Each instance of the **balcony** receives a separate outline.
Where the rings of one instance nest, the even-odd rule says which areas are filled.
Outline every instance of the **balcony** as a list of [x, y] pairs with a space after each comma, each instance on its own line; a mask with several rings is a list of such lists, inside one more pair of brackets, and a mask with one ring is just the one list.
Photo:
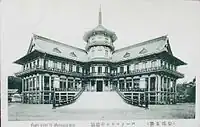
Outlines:
[[132, 75], [136, 75], [148, 73], [159, 72], [166, 72], [173, 75], [177, 76], [179, 78], [183, 78], [184, 76], [185, 75], [181, 73], [174, 70], [170, 70], [165, 67], [152, 67], [150, 68], [143, 69], [139, 69], [132, 71], [131, 71], [128, 73], [124, 72], [126, 73], [121, 73], [111, 74], [115, 77], [123, 77]]
[[110, 76], [110, 74], [105, 72], [100, 73], [95, 72], [87, 74], [87, 77], [106, 77]]
[[23, 76], [23, 75], [37, 71], [41, 71], [45, 72], [54, 73], [66, 75], [73, 76], [79, 76], [79, 77], [83, 76], [83, 74], [79, 72], [68, 72], [70, 71], [54, 68], [45, 68], [42, 66], [36, 66], [36, 67], [25, 70], [15, 73], [16, 76]]

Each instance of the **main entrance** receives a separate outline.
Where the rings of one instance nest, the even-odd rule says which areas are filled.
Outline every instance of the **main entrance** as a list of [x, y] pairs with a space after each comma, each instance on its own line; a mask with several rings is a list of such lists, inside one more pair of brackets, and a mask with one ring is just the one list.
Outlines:
[[97, 81], [97, 85], [96, 90], [98, 92], [102, 92], [103, 90], [103, 81]]

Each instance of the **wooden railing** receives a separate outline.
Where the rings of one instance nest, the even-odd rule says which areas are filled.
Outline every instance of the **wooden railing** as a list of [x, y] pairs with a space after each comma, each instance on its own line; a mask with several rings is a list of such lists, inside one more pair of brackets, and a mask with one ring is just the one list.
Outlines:
[[55, 107], [59, 107], [68, 105], [74, 103], [81, 95], [85, 89], [84, 87], [82, 88], [81, 89], [75, 96], [68, 100], [63, 101], [56, 104], [55, 103]]
[[[126, 98], [124, 94], [119, 91], [119, 89], [116, 89], [116, 91], [120, 97], [125, 101], [123, 102], [127, 102], [126, 103], [131, 105], [140, 107], [145, 108], [145, 105], [144, 107], [145, 103], [144, 101], [144, 103], [140, 103], [138, 99], [134, 99]], [[144, 91], [144, 93], [145, 93], [145, 92]]]

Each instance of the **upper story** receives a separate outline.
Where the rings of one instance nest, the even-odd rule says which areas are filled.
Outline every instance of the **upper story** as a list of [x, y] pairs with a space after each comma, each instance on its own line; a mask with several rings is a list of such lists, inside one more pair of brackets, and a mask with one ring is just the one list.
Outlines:
[[44, 69], [50, 71], [56, 71], [66, 73], [78, 73], [86, 75], [90, 74], [99, 73], [106, 73], [114, 75], [119, 74], [133, 74], [149, 72], [149, 70], [155, 69], [155, 71], [163, 70], [171, 71], [178, 79], [184, 76], [177, 72], [177, 67], [181, 65], [186, 65], [186, 63], [181, 60], [173, 55], [169, 42], [169, 38], [167, 36], [163, 36], [159, 37], [129, 46], [116, 50], [115, 51], [114, 43], [117, 39], [116, 34], [112, 31], [105, 28], [102, 24], [102, 14], [100, 8], [99, 15], [99, 21], [97, 27], [89, 31], [84, 34], [83, 40], [87, 43], [85, 49], [82, 49], [65, 44], [48, 38], [33, 34], [29, 48], [26, 55], [15, 61], [15, 63], [23, 65], [22, 72], [18, 73], [18, 75], [22, 75], [29, 72], [30, 70], [39, 69]]

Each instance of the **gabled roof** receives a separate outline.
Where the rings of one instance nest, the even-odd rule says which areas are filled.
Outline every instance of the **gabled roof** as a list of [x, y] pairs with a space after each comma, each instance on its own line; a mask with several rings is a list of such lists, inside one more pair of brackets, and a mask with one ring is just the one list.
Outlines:
[[87, 52], [85, 50], [75, 47], [62, 43], [58, 42], [59, 41], [54, 41], [54, 40], [37, 35], [34, 34], [30, 45], [27, 54], [35, 50], [43, 52], [48, 54], [65, 58], [74, 60], [83, 62], [87, 61]]
[[[122, 61], [129, 60], [145, 56], [153, 54], [162, 52], [165, 51], [170, 53], [168, 54], [172, 54], [169, 43], [168, 42], [168, 37], [166, 36], [163, 36], [150, 40], [136, 44], [129, 46], [116, 50], [113, 54], [112, 61], [114, 62], [118, 62]], [[123, 57], [128, 55], [125, 54], [131, 54], [127, 56], [129, 57]]]

